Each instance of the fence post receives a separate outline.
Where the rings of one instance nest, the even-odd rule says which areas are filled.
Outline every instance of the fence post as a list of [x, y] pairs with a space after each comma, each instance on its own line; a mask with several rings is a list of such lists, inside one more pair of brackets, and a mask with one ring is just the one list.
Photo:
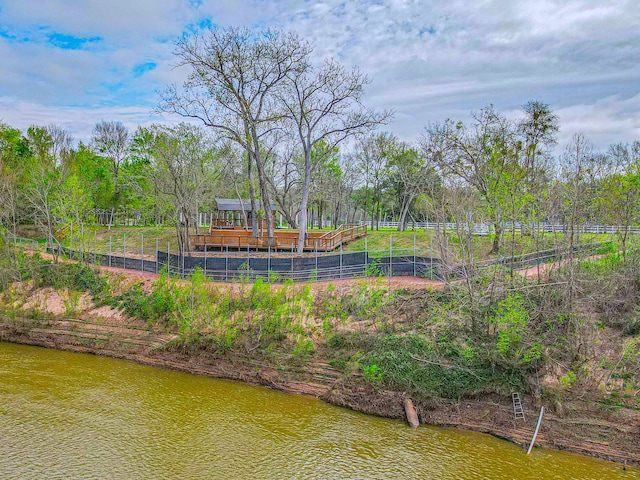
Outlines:
[[393, 252], [392, 235], [390, 235], [389, 238], [389, 278], [393, 277], [392, 276], [392, 268], [393, 256]]
[[94, 247], [93, 251], [94, 255], [93, 256], [94, 258], [93, 263], [96, 264], [97, 262], [97, 232], [98, 231], [94, 230]]
[[225, 265], [225, 281], [228, 281], [228, 251], [229, 253], [228, 247], [228, 243], [226, 246]]
[[123, 268], [126, 269], [126, 232], [124, 232], [123, 235]]
[[141, 234], [141, 256], [142, 260], [141, 267], [142, 272], [144, 272], [144, 234]]
[[343, 247], [341, 242], [340, 246], [339, 255], [339, 278], [342, 279], [343, 265]]
[[155, 273], [158, 274], [159, 272], [159, 242], [157, 236], [155, 241], [156, 247], [156, 262]]
[[270, 276], [271, 270], [271, 246], [269, 243], [268, 248], [268, 263], [267, 268], [268, 272], [267, 273], [268, 283], [271, 283], [271, 274]]
[[364, 272], [365, 276], [366, 276], [369, 264], [368, 259], [368, 239], [365, 233], [364, 242], [364, 249], [365, 257]]
[[207, 277], [207, 245], [205, 242], [204, 249], [204, 272], [205, 280]]
[[315, 243], [315, 269], [316, 273], [315, 278], [316, 276], [316, 281], [318, 281], [318, 243], [316, 238]]
[[294, 263], [293, 259], [294, 251], [294, 247], [292, 244], [291, 249], [291, 276], [292, 280], [294, 276]]
[[433, 237], [430, 237], [430, 279], [433, 280]]
[[416, 277], [416, 235], [414, 235], [413, 238], [414, 242], [413, 247], [413, 276]]
[[111, 267], [112, 262], [111, 258], [112, 254], [112, 234], [110, 234], [109, 239], [109, 249], [108, 262], [108, 266]]
[[180, 274], [181, 278], [186, 278], [185, 265], [185, 253], [184, 242], [183, 241], [182, 248], [181, 246], [180, 251], [181, 269], [180, 266], [180, 260], [179, 263], [179, 267], [181, 271]]
[[170, 243], [168, 240], [167, 245], [167, 274], [170, 278]]

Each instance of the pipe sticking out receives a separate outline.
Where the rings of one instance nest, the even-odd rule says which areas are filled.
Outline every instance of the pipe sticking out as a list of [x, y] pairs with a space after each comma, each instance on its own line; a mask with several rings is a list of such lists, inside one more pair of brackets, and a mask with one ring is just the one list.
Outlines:
[[544, 410], [544, 406], [542, 406], [540, 412], [540, 414], [538, 422], [531, 442], [527, 453], [528, 456], [531, 452], [535, 443], [539, 430], [543, 418]]

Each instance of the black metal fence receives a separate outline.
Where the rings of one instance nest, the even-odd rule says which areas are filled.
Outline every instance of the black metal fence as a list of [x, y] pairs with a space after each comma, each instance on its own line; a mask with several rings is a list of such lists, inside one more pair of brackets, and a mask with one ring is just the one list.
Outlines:
[[[171, 275], [189, 277], [198, 269], [202, 270], [207, 278], [217, 281], [237, 281], [242, 279], [253, 280], [260, 277], [270, 282], [278, 282], [290, 279], [297, 281], [315, 281], [384, 276], [409, 276], [437, 280], [445, 278], [462, 278], [481, 270], [499, 265], [515, 270], [522, 269], [560, 260], [569, 254], [566, 250], [547, 250], [511, 257], [504, 257], [471, 265], [458, 264], [444, 265], [439, 258], [431, 256], [405, 255], [371, 256], [366, 252], [314, 255], [266, 255], [255, 252], [244, 254], [238, 252], [213, 255], [200, 254], [184, 255], [158, 250], [153, 257], [100, 254], [57, 246], [49, 251], [65, 257], [99, 265], [159, 274], [164, 269]], [[574, 252], [583, 255], [596, 254], [605, 244], [593, 243], [574, 248]]]
[[153, 273], [158, 273], [164, 269], [171, 275], [186, 277], [192, 275], [196, 269], [201, 269], [208, 278], [218, 281], [236, 281], [242, 279], [255, 279], [259, 277], [275, 282], [291, 279], [298, 281], [316, 281], [378, 276], [415, 276], [423, 278], [441, 279], [440, 262], [438, 258], [419, 256], [399, 256], [371, 257], [368, 253], [363, 252], [308, 256], [293, 255], [267, 256], [259, 254], [247, 255], [242, 254], [212, 255], [181, 255], [158, 250], [154, 259], [119, 255], [94, 253], [57, 246], [49, 252], [66, 257], [99, 265]]

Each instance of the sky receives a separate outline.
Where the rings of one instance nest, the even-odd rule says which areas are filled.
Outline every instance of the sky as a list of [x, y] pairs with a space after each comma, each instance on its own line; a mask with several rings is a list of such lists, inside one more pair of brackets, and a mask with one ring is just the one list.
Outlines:
[[24, 130], [31, 125], [59, 124], [80, 141], [89, 141], [93, 126], [101, 120], [120, 121], [131, 129], [155, 122], [177, 122], [179, 118], [154, 115], [159, 90], [172, 83], [181, 83], [188, 70], [175, 68], [174, 44], [182, 35], [213, 27], [244, 26], [256, 29], [271, 27], [295, 31], [312, 42], [317, 60], [332, 57], [349, 66], [356, 65], [371, 78], [363, 100], [367, 106], [395, 111], [394, 121], [382, 128], [407, 141], [417, 140], [427, 125], [449, 119], [468, 121], [470, 112], [491, 104], [510, 118], [517, 118], [523, 105], [532, 99], [549, 104], [560, 120], [559, 144], [564, 146], [577, 131], [585, 134], [598, 150], [614, 143], [640, 140], [640, 6], [636, 0], [591, 1], [587, 0], [449, 0], [445, 1], [391, 0], [307, 0], [0, 0], [0, 121]]

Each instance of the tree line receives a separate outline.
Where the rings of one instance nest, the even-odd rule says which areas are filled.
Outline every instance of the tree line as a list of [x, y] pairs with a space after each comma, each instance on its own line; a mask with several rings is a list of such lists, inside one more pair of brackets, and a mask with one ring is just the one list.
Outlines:
[[[96, 222], [95, 212], [100, 209], [105, 224], [112, 225], [118, 211], [136, 212], [149, 223], [167, 223], [175, 225], [181, 251], [189, 251], [189, 236], [198, 230], [198, 214], [213, 210], [215, 197], [247, 198], [251, 201], [253, 235], [258, 236], [259, 217], [266, 220], [268, 240], [274, 238], [272, 200], [290, 227], [299, 229], [299, 248], [301, 252], [307, 227], [329, 220], [333, 225], [369, 220], [376, 229], [381, 219], [392, 219], [402, 231], [413, 221], [456, 222], [459, 240], [470, 236], [473, 223], [491, 223], [493, 233], [492, 254], [515, 250], [516, 224], [529, 225], [531, 235], [541, 222], [565, 224], [564, 238], [570, 247], [579, 242], [579, 226], [587, 222], [631, 226], [639, 222], [640, 142], [615, 144], [605, 151], [596, 151], [582, 134], [576, 133], [561, 155], [557, 155], [558, 118], [544, 102], [528, 102], [515, 120], [488, 106], [471, 114], [469, 122], [448, 120], [426, 126], [416, 142], [408, 143], [378, 129], [392, 119], [392, 111], [367, 108], [363, 103], [364, 90], [370, 79], [356, 68], [349, 68], [333, 59], [323, 61], [313, 56], [313, 45], [293, 33], [232, 28], [187, 35], [176, 43], [177, 65], [187, 67], [190, 73], [183, 85], [170, 85], [161, 94], [158, 111], [185, 118], [182, 124], [142, 126], [131, 132], [119, 122], [103, 121], [96, 124], [90, 141], [75, 143], [70, 134], [57, 125], [32, 126], [25, 132], [0, 123], [0, 220], [4, 232], [15, 232], [20, 223], [35, 223], [50, 240], [62, 225]], [[447, 233], [444, 229], [435, 231], [444, 256]], [[629, 229], [621, 229], [621, 242], [624, 250]]]

